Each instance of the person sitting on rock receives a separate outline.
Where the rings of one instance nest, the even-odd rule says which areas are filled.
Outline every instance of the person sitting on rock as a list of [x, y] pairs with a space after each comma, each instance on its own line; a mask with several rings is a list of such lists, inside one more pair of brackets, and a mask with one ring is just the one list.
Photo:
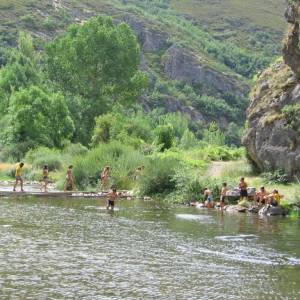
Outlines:
[[259, 205], [265, 204], [267, 200], [268, 193], [265, 188], [265, 187], [262, 186], [258, 192], [256, 192], [256, 194], [255, 198]]
[[212, 208], [213, 206], [213, 196], [212, 191], [207, 188], [205, 188], [204, 191], [204, 196], [205, 206], [208, 208]]
[[283, 196], [279, 194], [278, 190], [274, 189], [272, 193], [269, 195], [268, 196], [268, 204], [269, 204], [275, 207], [279, 206], [282, 198]]
[[243, 177], [240, 180], [239, 186], [240, 192], [240, 200], [244, 200], [244, 199], [248, 200], [248, 194], [247, 189], [248, 185]]

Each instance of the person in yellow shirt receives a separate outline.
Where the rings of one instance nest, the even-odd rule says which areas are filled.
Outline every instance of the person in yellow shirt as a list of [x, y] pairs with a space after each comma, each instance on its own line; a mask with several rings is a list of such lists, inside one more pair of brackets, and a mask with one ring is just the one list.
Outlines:
[[23, 187], [22, 170], [22, 169], [24, 165], [24, 164], [22, 161], [21, 163], [17, 165], [15, 173], [15, 179], [16, 179], [13, 190], [15, 193], [18, 182], [20, 182], [21, 190], [23, 192], [24, 192]]
[[280, 205], [281, 199], [283, 196], [279, 194], [278, 190], [275, 189], [268, 197], [268, 204], [269, 204], [275, 207]]

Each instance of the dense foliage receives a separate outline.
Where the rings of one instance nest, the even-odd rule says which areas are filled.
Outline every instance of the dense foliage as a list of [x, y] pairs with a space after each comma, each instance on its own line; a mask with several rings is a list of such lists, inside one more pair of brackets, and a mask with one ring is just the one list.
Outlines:
[[[152, 90], [147, 90], [148, 95], [153, 100], [147, 113], [137, 100], [146, 87], [147, 81], [145, 74], [139, 71], [140, 57], [140, 50], [135, 36], [126, 24], [114, 24], [111, 18], [95, 17], [81, 25], [72, 25], [68, 31], [47, 44], [43, 49], [37, 50], [30, 34], [20, 33], [17, 47], [3, 52], [3, 65], [0, 71], [0, 122], [2, 129], [0, 136], [0, 160], [13, 162], [24, 160], [26, 164], [25, 175], [28, 179], [40, 179], [42, 166], [48, 165], [51, 179], [61, 188], [65, 179], [65, 170], [69, 164], [74, 164], [74, 175], [76, 186], [80, 189], [96, 189], [101, 171], [105, 165], [111, 166], [110, 183], [120, 189], [136, 189], [141, 195], [164, 194], [172, 194], [176, 199], [181, 190], [187, 194], [187, 200], [200, 195], [202, 190], [195, 190], [202, 185], [197, 178], [205, 172], [208, 163], [214, 160], [239, 159], [243, 153], [240, 149], [230, 148], [225, 144], [239, 146], [240, 123], [235, 114], [244, 108], [245, 102], [230, 95], [225, 95], [226, 99], [218, 98], [199, 93], [196, 89], [180, 82], [166, 82], [158, 77]], [[169, 113], [163, 110], [159, 97], [166, 92], [180, 98], [186, 105], [206, 111], [206, 118], [201, 122], [193, 120], [190, 116], [179, 112]], [[232, 121], [227, 130], [221, 130], [215, 122], [209, 122], [214, 117], [224, 117]], [[136, 172], [141, 165], [145, 167], [143, 172]], [[13, 175], [13, 169], [9, 169], [5, 175]], [[49, 21], [45, 26], [52, 28], [53, 24]]]

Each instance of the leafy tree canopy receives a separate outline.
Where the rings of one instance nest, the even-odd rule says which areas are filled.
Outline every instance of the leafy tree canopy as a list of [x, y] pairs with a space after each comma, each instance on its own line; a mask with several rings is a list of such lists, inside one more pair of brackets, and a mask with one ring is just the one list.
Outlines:
[[7, 136], [9, 136], [12, 143], [22, 143], [30, 141], [32, 144], [49, 146], [50, 147], [61, 147], [64, 140], [70, 138], [74, 129], [73, 122], [70, 116], [64, 97], [58, 93], [50, 93], [39, 87], [35, 86], [31, 86], [13, 94], [10, 105], [8, 119]]
[[69, 28], [66, 34], [56, 39], [46, 47], [46, 66], [50, 78], [58, 84], [61, 88], [94, 100], [103, 99], [103, 96], [108, 95], [114, 100], [123, 100], [134, 99], [139, 93], [145, 82], [145, 78], [138, 70], [140, 59], [140, 50], [135, 36], [130, 28], [124, 23], [117, 25], [114, 24], [111, 18], [98, 16], [81, 25], [74, 25]]

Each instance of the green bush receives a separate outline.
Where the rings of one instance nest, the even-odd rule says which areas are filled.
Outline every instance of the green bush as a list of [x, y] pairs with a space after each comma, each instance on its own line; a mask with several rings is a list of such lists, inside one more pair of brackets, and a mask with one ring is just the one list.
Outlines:
[[157, 141], [155, 142], [159, 145], [161, 145], [161, 151], [164, 151], [171, 148], [173, 146], [174, 140], [174, 131], [172, 126], [170, 125], [159, 125], [156, 129]]
[[289, 182], [289, 177], [285, 174], [284, 170], [280, 170], [282, 169], [271, 172], [266, 172], [261, 174], [261, 175], [264, 179], [265, 182], [269, 184], [288, 184]]
[[79, 143], [73, 144], [74, 143], [70, 143], [66, 145], [62, 151], [63, 156], [64, 155], [67, 155], [71, 157], [73, 157], [79, 155], [83, 155], [87, 153], [88, 149], [88, 148]]
[[177, 169], [180, 168], [180, 161], [176, 159], [168, 157], [162, 158], [158, 156], [153, 156], [147, 161], [145, 165], [145, 169], [140, 177], [138, 182], [139, 186], [139, 191], [142, 195], [165, 194], [172, 192], [175, 189], [176, 185], [174, 178]]
[[62, 169], [63, 163], [63, 159], [62, 155], [60, 151], [55, 149], [50, 149], [46, 147], [38, 147], [40, 148], [33, 149], [27, 152], [26, 156], [25, 157], [25, 162], [31, 163], [34, 169], [42, 169], [44, 165], [48, 165], [49, 171], [59, 170]]
[[300, 133], [300, 103], [293, 105], [287, 105], [283, 108], [283, 112], [287, 121], [287, 126], [293, 129], [299, 133]]
[[49, 17], [47, 18], [43, 21], [43, 24], [42, 24], [45, 29], [49, 31], [53, 31], [57, 28], [57, 24], [56, 20], [53, 19]]
[[77, 156], [73, 162], [74, 168], [73, 172], [76, 185], [81, 189], [85, 189], [89, 186], [96, 186], [101, 172], [104, 166], [110, 166], [110, 185], [114, 185], [119, 189], [131, 189], [134, 184], [133, 176], [134, 172], [138, 166], [143, 164], [145, 159], [143, 155], [129, 146], [126, 146], [119, 142], [114, 142], [106, 144], [101, 144], [89, 151], [85, 155]]

